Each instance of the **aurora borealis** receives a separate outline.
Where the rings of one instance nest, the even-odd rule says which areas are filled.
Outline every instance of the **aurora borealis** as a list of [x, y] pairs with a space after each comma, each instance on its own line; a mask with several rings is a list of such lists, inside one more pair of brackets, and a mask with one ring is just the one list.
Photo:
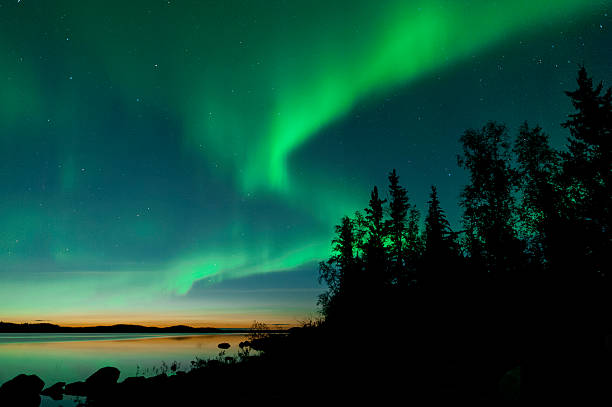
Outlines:
[[333, 227], [343, 215], [365, 207], [371, 185], [386, 186], [386, 172], [396, 167], [413, 201], [423, 213], [430, 184], [436, 184], [451, 220], [458, 221], [457, 195], [465, 178], [455, 164], [460, 132], [490, 119], [504, 121], [514, 130], [524, 120], [541, 125], [559, 146], [567, 134], [558, 126], [571, 107], [562, 91], [573, 88], [578, 63], [585, 63], [594, 77], [612, 81], [611, 1], [558, 0], [250, 1], [110, 1], [0, 1], [0, 189], [0, 319], [25, 322], [41, 319], [61, 323], [120, 322], [243, 325], [255, 319], [288, 324], [313, 313], [318, 292], [316, 262], [328, 257]]

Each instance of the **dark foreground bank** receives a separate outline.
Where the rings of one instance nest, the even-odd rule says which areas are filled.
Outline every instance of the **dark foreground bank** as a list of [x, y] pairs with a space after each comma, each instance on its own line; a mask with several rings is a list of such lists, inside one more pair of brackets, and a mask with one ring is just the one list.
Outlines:
[[[120, 370], [106, 366], [81, 382], [46, 384], [36, 376], [20, 375], [0, 387], [0, 405], [39, 407], [42, 394], [59, 401], [66, 395], [82, 397], [82, 406], [187, 406], [220, 403], [227, 405], [314, 405], [336, 403], [372, 403], [376, 405], [418, 402], [454, 404], [460, 402], [482, 405], [520, 405], [531, 399], [554, 401], [570, 395], [589, 401], [595, 394], [582, 392], [579, 382], [574, 382], [574, 388], [568, 388], [567, 380], [555, 384], [550, 381], [557, 377], [573, 378], [598, 376], [609, 383], [610, 375], [600, 375], [593, 370], [553, 372], [551, 377], [530, 382], [539, 386], [537, 396], [525, 393], [525, 363], [519, 359], [513, 346], [517, 339], [506, 332], [502, 335], [491, 330], [491, 325], [472, 326], [467, 330], [460, 329], [458, 324], [421, 323], [415, 318], [411, 336], [397, 328], [391, 331], [368, 329], [339, 330], [324, 324], [312, 324], [280, 334], [260, 334], [241, 345], [237, 357], [224, 356], [228, 344], [219, 344], [220, 354], [214, 359], [193, 361], [190, 371], [177, 371], [171, 366], [167, 373], [151, 377], [129, 377], [119, 383]], [[565, 365], [567, 356], [560, 353], [550, 367]], [[603, 381], [596, 397], [610, 396]]]
[[[272, 405], [341, 402], [357, 402], [390, 403], [399, 400], [415, 400], [419, 399], [444, 400], [468, 399], [511, 403], [518, 396], [520, 375], [518, 370], [484, 379], [480, 376], [491, 376], [489, 372], [475, 376], [468, 366], [455, 366], [451, 363], [430, 359], [427, 351], [421, 356], [405, 349], [408, 340], [398, 344], [393, 332], [355, 331], [351, 335], [342, 334], [321, 324], [313, 324], [281, 334], [260, 333], [249, 341], [241, 344], [237, 357], [226, 357], [223, 352], [229, 344], [219, 344], [220, 355], [214, 359], [194, 361], [188, 372], [176, 371], [171, 367], [168, 372], [154, 377], [129, 377], [119, 383], [120, 370], [106, 366], [81, 382], [46, 384], [36, 376], [21, 375], [0, 386], [0, 405], [40, 406], [41, 394], [60, 401], [66, 395], [82, 397], [84, 406], [179, 406], [202, 405], [210, 403]], [[380, 355], [371, 353], [372, 348], [381, 350]]]

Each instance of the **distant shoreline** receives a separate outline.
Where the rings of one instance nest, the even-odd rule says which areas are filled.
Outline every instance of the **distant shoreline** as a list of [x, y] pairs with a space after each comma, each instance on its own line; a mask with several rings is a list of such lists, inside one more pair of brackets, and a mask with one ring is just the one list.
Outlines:
[[154, 327], [138, 325], [120, 324], [105, 326], [77, 327], [66, 327], [47, 323], [27, 324], [29, 323], [20, 324], [0, 322], [0, 333], [131, 333], [216, 333], [220, 334], [227, 333], [248, 333], [250, 328], [221, 328], [203, 327], [199, 328], [183, 325], [179, 325], [167, 327]]

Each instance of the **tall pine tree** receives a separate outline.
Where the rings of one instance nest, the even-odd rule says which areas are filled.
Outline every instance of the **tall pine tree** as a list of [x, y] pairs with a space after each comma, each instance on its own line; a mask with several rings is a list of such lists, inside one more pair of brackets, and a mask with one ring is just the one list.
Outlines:
[[439, 284], [441, 280], [452, 277], [452, 269], [457, 269], [458, 252], [453, 233], [444, 211], [441, 207], [436, 187], [432, 185], [427, 215], [425, 219], [425, 242], [422, 278], [425, 283], [431, 282]]
[[580, 268], [591, 274], [603, 275], [612, 268], [612, 264], [609, 254], [612, 249], [612, 94], [612, 87], [603, 92], [603, 83], [594, 86], [592, 78], [588, 76], [585, 67], [580, 68], [577, 79], [578, 89], [566, 92], [576, 110], [562, 126], [569, 129], [568, 151], [563, 153], [563, 170], [561, 181], [566, 193], [565, 207], [567, 223], [574, 226], [572, 233], [576, 238], [576, 250], [582, 259]]
[[411, 208], [408, 198], [406, 189], [399, 184], [399, 177], [394, 169], [388, 176], [389, 182], [389, 193], [390, 197], [389, 206], [389, 219], [386, 224], [390, 237], [391, 245], [390, 249], [391, 253], [390, 263], [390, 274], [389, 278], [392, 283], [396, 283], [404, 277], [406, 271], [407, 263], [406, 246], [407, 242], [406, 235], [408, 231], [407, 225], [408, 217], [408, 213]]
[[364, 258], [367, 277], [375, 286], [380, 287], [386, 284], [388, 280], [387, 261], [386, 249], [384, 245], [385, 237], [385, 226], [383, 204], [387, 201], [380, 199], [377, 187], [374, 185], [368, 207], [365, 209], [366, 215], [366, 222], [368, 230], [367, 242], [365, 248]]
[[357, 259], [354, 254], [355, 248], [354, 222], [346, 215], [335, 229], [337, 236], [332, 242], [333, 254], [326, 262], [320, 262], [319, 267], [319, 281], [327, 283], [328, 291], [320, 296], [318, 302], [322, 309], [322, 312], [330, 321], [340, 317], [350, 311], [354, 304], [352, 304], [359, 295], [361, 290], [360, 274]]

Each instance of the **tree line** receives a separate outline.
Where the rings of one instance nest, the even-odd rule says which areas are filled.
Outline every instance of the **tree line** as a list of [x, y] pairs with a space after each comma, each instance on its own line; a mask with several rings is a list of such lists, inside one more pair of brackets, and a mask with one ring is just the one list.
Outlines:
[[[595, 84], [582, 66], [577, 74], [577, 89], [565, 92], [575, 109], [561, 125], [569, 133], [565, 147], [560, 150], [551, 147], [549, 137], [541, 127], [524, 123], [512, 138], [506, 125], [492, 121], [477, 129], [468, 129], [460, 137], [462, 149], [457, 164], [467, 172], [470, 181], [462, 188], [459, 203], [463, 213], [461, 230], [453, 230], [447, 219], [436, 188], [432, 186], [423, 224], [420, 215], [394, 169], [389, 173], [386, 200], [374, 186], [366, 210], [342, 218], [333, 241], [331, 258], [319, 264], [319, 278], [329, 288], [318, 300], [327, 326], [346, 327], [356, 324], [395, 323], [411, 329], [409, 336], [424, 336], [419, 331], [435, 323], [448, 329], [466, 332], [472, 342], [486, 334], [488, 348], [499, 345], [494, 357], [506, 368], [521, 365], [525, 387], [544, 388], [545, 376], [554, 374], [553, 350], [565, 345], [584, 350], [581, 356], [562, 362], [579, 365], [604, 354], [606, 335], [612, 331], [610, 321], [612, 231], [611, 227], [612, 185], [612, 87], [605, 90], [602, 83]], [[561, 330], [565, 333], [560, 342], [553, 337]]]

